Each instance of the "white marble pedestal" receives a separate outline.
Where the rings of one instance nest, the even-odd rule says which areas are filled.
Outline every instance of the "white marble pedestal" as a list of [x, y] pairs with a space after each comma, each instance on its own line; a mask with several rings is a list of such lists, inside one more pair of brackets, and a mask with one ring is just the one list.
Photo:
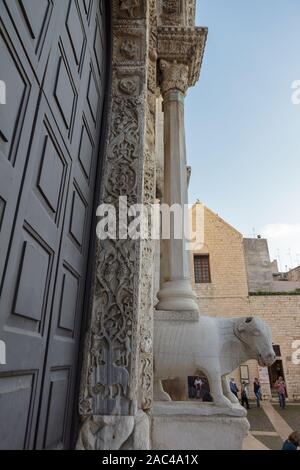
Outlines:
[[247, 436], [250, 426], [246, 416], [246, 411], [239, 405], [234, 405], [233, 409], [218, 407], [212, 404], [193, 402], [155, 402], [152, 411], [152, 433], [151, 437], [153, 450], [241, 450], [244, 438]]

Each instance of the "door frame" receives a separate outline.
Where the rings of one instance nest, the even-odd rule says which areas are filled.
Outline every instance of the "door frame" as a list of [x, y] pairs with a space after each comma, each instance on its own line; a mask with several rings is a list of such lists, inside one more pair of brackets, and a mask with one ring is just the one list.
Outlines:
[[80, 331], [80, 337], [78, 351], [78, 369], [75, 388], [75, 397], [73, 411], [71, 430], [71, 449], [75, 449], [80, 425], [80, 417], [78, 411], [82, 366], [84, 359], [84, 352], [85, 338], [92, 312], [93, 303], [92, 302], [92, 296], [94, 281], [96, 274], [96, 222], [96, 210], [99, 204], [101, 187], [103, 180], [103, 170], [107, 146], [107, 139], [109, 127], [109, 120], [111, 104], [112, 76], [113, 36], [112, 38], [112, 17], [113, 13], [111, 0], [106, 0], [106, 22], [107, 48], [107, 62], [105, 80], [105, 96], [102, 114], [102, 122], [101, 131], [99, 137], [99, 147], [95, 183], [95, 187], [93, 200], [92, 219], [90, 231], [90, 240], [88, 254], [87, 266], [88, 266], [86, 275], [83, 308]]

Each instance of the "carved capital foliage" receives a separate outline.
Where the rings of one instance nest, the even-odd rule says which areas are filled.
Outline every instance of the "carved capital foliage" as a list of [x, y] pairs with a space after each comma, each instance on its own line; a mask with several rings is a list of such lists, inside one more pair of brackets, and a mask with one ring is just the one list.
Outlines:
[[188, 88], [189, 69], [187, 65], [183, 64], [178, 64], [177, 61], [172, 62], [168, 62], [162, 59], [160, 63], [160, 68], [162, 72], [162, 79], [161, 86], [163, 95], [167, 93], [168, 91], [172, 90], [176, 90], [181, 91], [184, 95]]
[[181, 64], [188, 66], [188, 86], [194, 86], [199, 78], [205, 47], [207, 36], [207, 28], [192, 28], [170, 27], [165, 26], [158, 28], [158, 58], [172, 63], [172, 62], [176, 61]]

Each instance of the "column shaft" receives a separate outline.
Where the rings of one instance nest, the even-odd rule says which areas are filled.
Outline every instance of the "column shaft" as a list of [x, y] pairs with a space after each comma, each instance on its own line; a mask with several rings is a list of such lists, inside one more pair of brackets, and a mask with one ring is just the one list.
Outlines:
[[[168, 91], [164, 94], [164, 193], [163, 202], [171, 207], [176, 203], [181, 209], [181, 215], [178, 221], [178, 215], [171, 217], [170, 239], [162, 240], [163, 276], [163, 283], [160, 291], [158, 295], [159, 301], [156, 309], [163, 310], [198, 310], [196, 298], [191, 286], [189, 259], [189, 255], [186, 249], [186, 241], [184, 231], [184, 216], [189, 215], [184, 210], [188, 200], [187, 193], [187, 177], [186, 154], [184, 119], [184, 95], [180, 90], [173, 89]], [[178, 238], [178, 225], [181, 224], [181, 238]], [[175, 218], [177, 226], [174, 225]]]

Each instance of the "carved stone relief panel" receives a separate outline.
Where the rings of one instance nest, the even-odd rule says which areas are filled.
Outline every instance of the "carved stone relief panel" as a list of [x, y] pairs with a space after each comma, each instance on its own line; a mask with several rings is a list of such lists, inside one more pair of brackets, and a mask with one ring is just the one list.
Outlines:
[[117, 96], [129, 97], [130, 96], [135, 97], [140, 96], [143, 86], [145, 79], [145, 74], [141, 72], [140, 73], [130, 68], [125, 68], [121, 70], [119, 69], [113, 73], [113, 86], [114, 94], [117, 98]]
[[183, 4], [182, 0], [162, 0], [161, 5], [161, 22], [166, 25], [178, 25], [183, 24]]
[[126, 25], [125, 29], [122, 25], [122, 27], [115, 28], [114, 32], [113, 41], [113, 63], [117, 65], [130, 65], [134, 64], [135, 66], [142, 65], [145, 61], [145, 52], [146, 46], [144, 40], [144, 28], [130, 28], [130, 31]]

